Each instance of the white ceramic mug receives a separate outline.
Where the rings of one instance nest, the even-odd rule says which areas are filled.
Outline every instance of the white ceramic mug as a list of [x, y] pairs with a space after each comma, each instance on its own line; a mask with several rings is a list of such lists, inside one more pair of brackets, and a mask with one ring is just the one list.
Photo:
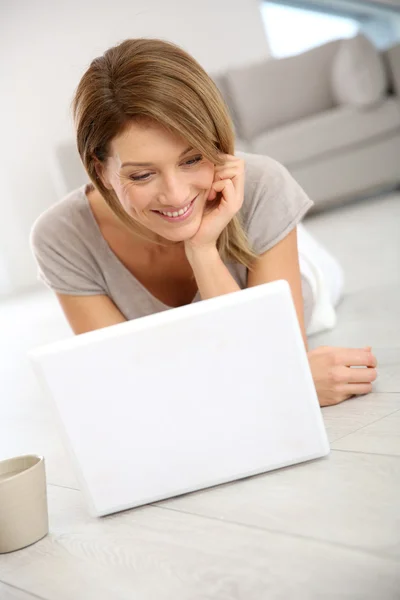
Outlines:
[[11, 552], [25, 547], [38, 541], [48, 533], [48, 514], [44, 457], [32, 455], [24, 455], [0, 461], [0, 553]]

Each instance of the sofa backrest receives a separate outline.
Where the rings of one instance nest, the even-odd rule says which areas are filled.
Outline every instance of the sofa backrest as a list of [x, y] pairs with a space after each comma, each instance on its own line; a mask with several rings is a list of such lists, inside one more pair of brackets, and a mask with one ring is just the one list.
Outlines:
[[231, 112], [238, 135], [249, 140], [263, 131], [276, 128], [283, 124], [312, 115], [321, 111], [328, 110], [335, 105], [331, 87], [331, 71], [333, 59], [342, 40], [336, 40], [295, 56], [281, 59], [271, 59], [249, 66], [231, 70], [219, 77], [217, 82]]
[[228, 106], [229, 112], [233, 122], [236, 136], [241, 134], [239, 132], [240, 128], [239, 121], [239, 117], [236, 112], [235, 103], [228, 85], [226, 73], [220, 73], [217, 75], [211, 75], [214, 82], [217, 86], [227, 106]]
[[390, 92], [400, 97], [400, 43], [391, 47], [382, 53], [382, 56], [384, 60], [387, 71], [388, 77], [390, 84]]

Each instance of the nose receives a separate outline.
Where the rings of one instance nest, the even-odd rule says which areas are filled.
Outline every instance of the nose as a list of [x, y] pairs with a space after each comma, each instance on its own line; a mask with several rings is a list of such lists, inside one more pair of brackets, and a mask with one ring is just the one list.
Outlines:
[[161, 205], [169, 208], [180, 209], [190, 202], [192, 199], [190, 186], [183, 176], [176, 173], [171, 173], [163, 176], [162, 184], [158, 199]]

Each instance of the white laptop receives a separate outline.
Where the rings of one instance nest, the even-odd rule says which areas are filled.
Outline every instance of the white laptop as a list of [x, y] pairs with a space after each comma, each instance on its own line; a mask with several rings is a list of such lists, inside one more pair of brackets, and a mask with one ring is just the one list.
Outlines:
[[65, 444], [70, 451], [78, 480], [92, 516], [100, 516], [320, 457], [329, 454], [329, 446], [289, 286], [286, 281], [277, 281], [70, 338], [32, 351], [30, 356], [37, 374], [56, 408]]

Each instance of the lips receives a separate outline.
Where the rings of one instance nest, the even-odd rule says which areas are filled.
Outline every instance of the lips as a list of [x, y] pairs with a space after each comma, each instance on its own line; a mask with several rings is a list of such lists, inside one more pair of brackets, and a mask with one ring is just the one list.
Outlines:
[[162, 218], [170, 222], [179, 222], [184, 220], [190, 216], [193, 211], [193, 207], [194, 203], [197, 198], [197, 195], [190, 203], [178, 210], [170, 211], [164, 211], [154, 210], [153, 212], [157, 214]]
[[189, 203], [183, 208], [182, 208], [178, 211], [156, 211], [158, 212], [164, 215], [164, 216], [173, 217], [175, 218], [184, 214], [190, 209], [191, 203]]

